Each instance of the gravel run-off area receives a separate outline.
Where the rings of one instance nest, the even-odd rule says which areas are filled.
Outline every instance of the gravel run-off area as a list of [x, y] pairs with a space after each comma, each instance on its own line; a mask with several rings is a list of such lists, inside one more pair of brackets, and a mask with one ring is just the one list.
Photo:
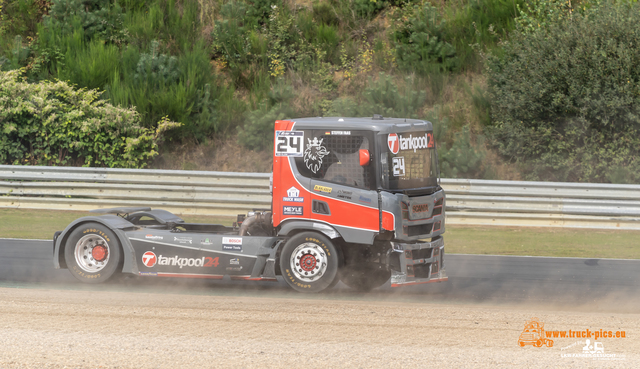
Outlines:
[[[92, 290], [88, 291], [0, 288], [0, 368], [335, 368], [400, 368], [492, 368], [605, 367], [628, 368], [640, 367], [640, 314], [623, 314], [547, 307], [544, 303], [512, 306], [483, 304], [479, 305], [336, 299], [282, 298], [239, 296], [221, 296]], [[517, 342], [525, 323], [536, 316], [548, 330], [624, 330], [627, 337], [598, 339], [607, 358], [562, 357], [562, 354], [583, 354], [586, 338], [556, 338], [552, 347], [518, 346]]]

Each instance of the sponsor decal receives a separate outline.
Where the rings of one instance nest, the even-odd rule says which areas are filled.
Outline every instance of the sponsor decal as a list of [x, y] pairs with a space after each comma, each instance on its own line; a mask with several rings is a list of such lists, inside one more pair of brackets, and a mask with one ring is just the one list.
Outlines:
[[238, 237], [223, 237], [222, 240], [222, 249], [224, 250], [241, 251], [242, 249], [242, 238]]
[[327, 187], [319, 185], [315, 185], [314, 187], [314, 191], [329, 193], [331, 193], [332, 189], [331, 187]]
[[234, 267], [227, 267], [226, 270], [229, 271], [240, 271], [244, 268], [241, 266], [236, 266]]
[[388, 135], [388, 147], [390, 151], [394, 154], [397, 154], [399, 151], [399, 147], [398, 136], [396, 133], [392, 133]]
[[404, 157], [393, 157], [392, 161], [393, 163], [393, 175], [399, 177], [404, 177], [405, 175], [405, 162]]
[[337, 191], [337, 196], [338, 198], [347, 199], [352, 199], [352, 191], [340, 190]]
[[389, 149], [393, 154], [397, 154], [401, 150], [412, 150], [415, 152], [420, 149], [434, 148], [433, 133], [426, 133], [422, 136], [414, 136], [410, 133], [408, 136], [404, 135], [399, 135], [395, 133], [388, 134], [388, 145]]
[[142, 256], [142, 260], [143, 264], [147, 267], [152, 267], [156, 264], [157, 260], [157, 257], [155, 253], [151, 251], [146, 251]]
[[174, 241], [177, 242], [181, 244], [192, 244], [192, 238], [190, 237], [174, 237]]
[[142, 276], [156, 276], [158, 275], [157, 272], [139, 272], [139, 275]]
[[196, 258], [181, 258], [177, 255], [173, 257], [166, 257], [162, 255], [159, 255], [157, 264], [165, 266], [177, 266], [181, 269], [184, 267], [217, 267], [219, 264], [219, 258], [206, 257]]
[[324, 134], [328, 135], [351, 135], [351, 131], [329, 131]]
[[360, 197], [359, 195], [359, 201], [367, 203], [371, 203], [372, 199], [361, 195]]
[[303, 215], [303, 207], [301, 206], [283, 206], [283, 214], [286, 215]]
[[317, 136], [314, 140], [308, 139], [308, 144], [305, 150], [304, 155], [304, 161], [308, 169], [315, 173], [319, 170], [322, 165], [323, 158], [330, 153], [324, 146], [322, 146], [323, 139], [318, 140]]
[[275, 138], [275, 156], [294, 157], [303, 157], [303, 146], [304, 132], [300, 131], [276, 131]]
[[240, 263], [240, 262], [239, 258], [233, 258], [231, 259], [230, 260], [230, 265], [239, 265]]
[[428, 211], [428, 204], [417, 204], [412, 206], [412, 211], [415, 213], [419, 213]]
[[145, 239], [162, 240], [163, 240], [163, 236], [160, 236], [148, 234], [146, 236], [145, 234]]
[[304, 198], [303, 197], [299, 197], [300, 193], [300, 191], [295, 187], [291, 187], [287, 192], [287, 197], [283, 197], [283, 201], [286, 202], [304, 202]]
[[211, 239], [207, 238], [206, 238], [200, 241], [202, 242], [199, 242], [203, 245], [212, 245]]

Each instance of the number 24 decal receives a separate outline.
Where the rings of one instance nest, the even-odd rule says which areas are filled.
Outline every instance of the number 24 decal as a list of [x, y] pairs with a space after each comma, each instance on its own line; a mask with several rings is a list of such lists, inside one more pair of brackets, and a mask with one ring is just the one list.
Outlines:
[[276, 131], [276, 139], [275, 156], [281, 156], [296, 157], [303, 156], [303, 144], [304, 132], [300, 131]]
[[207, 267], [217, 267], [219, 264], [219, 257], [211, 258], [213, 257], [205, 257], [205, 264], [202, 266]]

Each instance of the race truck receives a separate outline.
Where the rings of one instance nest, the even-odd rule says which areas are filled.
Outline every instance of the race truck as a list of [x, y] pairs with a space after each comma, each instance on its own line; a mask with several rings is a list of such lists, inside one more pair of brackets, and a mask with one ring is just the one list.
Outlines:
[[389, 118], [374, 114], [373, 118], [307, 118], [275, 121], [271, 209], [259, 209], [240, 216], [233, 226], [188, 223], [166, 210], [145, 208], [118, 208], [93, 210], [101, 216], [87, 216], [76, 220], [54, 236], [54, 263], [56, 268], [67, 268], [80, 281], [91, 283], [103, 282], [121, 273], [150, 277], [229, 279], [276, 281], [279, 276], [292, 288], [301, 292], [318, 292], [334, 286], [339, 280], [351, 288], [366, 291], [383, 285], [390, 280], [391, 287], [448, 280], [444, 266], [445, 194], [439, 183], [438, 163], [432, 125], [429, 121]]

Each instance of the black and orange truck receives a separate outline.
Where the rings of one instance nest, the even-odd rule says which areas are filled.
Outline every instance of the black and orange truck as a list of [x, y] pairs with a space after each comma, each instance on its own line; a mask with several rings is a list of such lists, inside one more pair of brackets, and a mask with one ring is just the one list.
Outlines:
[[276, 281], [280, 277], [295, 290], [303, 292], [318, 292], [334, 286], [338, 281], [358, 290], [369, 290], [383, 285], [390, 280], [391, 287], [447, 280], [444, 264], [445, 194], [439, 183], [438, 163], [432, 123], [427, 121], [383, 117], [376, 115], [372, 118], [307, 118], [275, 121], [271, 207], [241, 215], [233, 226], [188, 223], [168, 211], [148, 208], [125, 208], [99, 209], [93, 212], [105, 214], [77, 219], [54, 237], [54, 263], [56, 268], [67, 268], [79, 280], [91, 283], [103, 282], [120, 273], [149, 277], [232, 279]]

